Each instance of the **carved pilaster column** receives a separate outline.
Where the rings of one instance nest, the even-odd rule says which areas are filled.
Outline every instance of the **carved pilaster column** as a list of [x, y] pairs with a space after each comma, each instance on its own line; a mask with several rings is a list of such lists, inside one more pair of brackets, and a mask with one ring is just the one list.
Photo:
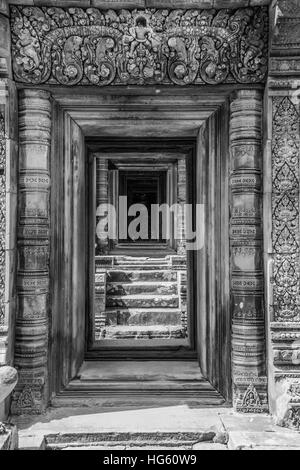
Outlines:
[[230, 140], [231, 150], [231, 225], [230, 229], [231, 257], [231, 290], [232, 312], [232, 350], [233, 396], [234, 406], [238, 412], [263, 412], [268, 410], [265, 362], [265, 332], [263, 298], [263, 252], [262, 227], [262, 97], [260, 92], [255, 90], [244, 90], [236, 93], [231, 104]]
[[186, 202], [186, 159], [179, 159], [178, 162], [177, 174], [178, 176], [178, 194], [177, 203], [180, 205], [181, 209], [179, 216], [177, 218], [177, 250], [178, 254], [182, 255], [186, 255], [186, 245], [185, 222], [185, 216], [184, 209]]
[[17, 93], [13, 82], [9, 79], [4, 79], [0, 78], [0, 365], [12, 364], [13, 358], [14, 318], [16, 306], [15, 277], [16, 253], [16, 233], [17, 177], [16, 172], [18, 132], [17, 127]]
[[[105, 207], [108, 203], [108, 160], [105, 158], [97, 157], [96, 160], [96, 212], [99, 207]], [[97, 238], [97, 243], [98, 245], [97, 250], [97, 254], [103, 254], [107, 252], [109, 248], [109, 240], [106, 231], [99, 233], [101, 239]], [[107, 220], [108, 212], [102, 209], [101, 216], [97, 211], [96, 220], [96, 224], [104, 220]]]
[[19, 382], [13, 397], [12, 412], [17, 413], [40, 413], [44, 408], [47, 397], [48, 310], [49, 274], [49, 191], [50, 187], [49, 166], [50, 134], [51, 121], [50, 116], [51, 110], [50, 95], [47, 91], [33, 90], [24, 90], [20, 93], [19, 102], [19, 165], [18, 236], [18, 274], [17, 278], [18, 292], [18, 309], [16, 323], [15, 358], [15, 365], [19, 372]]
[[266, 149], [264, 159], [269, 170], [265, 175], [265, 197], [264, 204], [268, 211], [268, 219], [266, 223], [266, 243], [267, 247], [265, 258], [268, 269], [266, 309], [267, 307], [270, 342], [268, 354], [269, 358], [269, 376], [270, 410], [276, 419], [277, 423], [300, 430], [300, 216], [300, 182], [300, 54], [299, 41], [300, 19], [300, 0], [278, 0], [273, 2], [271, 9], [272, 25], [270, 47], [269, 72], [266, 94], [267, 111], [266, 128]]

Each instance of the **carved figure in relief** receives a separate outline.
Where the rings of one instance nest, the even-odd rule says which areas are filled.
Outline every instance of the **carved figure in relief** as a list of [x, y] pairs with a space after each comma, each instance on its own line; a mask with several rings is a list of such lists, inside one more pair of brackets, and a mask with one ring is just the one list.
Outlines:
[[136, 20], [135, 26], [129, 29], [130, 36], [126, 36], [126, 40], [131, 41], [130, 52], [130, 56], [133, 57], [135, 49], [141, 44], [142, 44], [149, 49], [153, 46], [153, 42], [155, 42], [153, 38], [153, 32], [151, 28], [147, 24], [147, 19], [143, 16], [138, 16]]
[[81, 61], [81, 46], [83, 42], [82, 37], [76, 36], [70, 36], [66, 41], [62, 52], [62, 56], [60, 61], [60, 55], [58, 52], [57, 62], [57, 66], [55, 72], [56, 76], [58, 76], [62, 84], [65, 80], [68, 85], [73, 84], [73, 81], [78, 81], [78, 78], [82, 76], [82, 71], [80, 63]]
[[39, 43], [37, 39], [32, 37], [30, 33], [27, 29], [22, 29], [19, 33], [19, 38], [21, 46], [20, 53], [21, 57], [17, 60], [19, 64], [23, 64], [25, 70], [30, 71], [39, 66], [40, 61], [39, 48]]

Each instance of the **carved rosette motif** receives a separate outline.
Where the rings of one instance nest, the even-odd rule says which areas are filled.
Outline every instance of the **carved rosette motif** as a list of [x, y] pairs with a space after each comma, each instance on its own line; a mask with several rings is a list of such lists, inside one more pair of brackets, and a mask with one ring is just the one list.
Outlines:
[[5, 244], [6, 222], [6, 146], [5, 123], [5, 118], [4, 113], [0, 111], [0, 326], [4, 324], [5, 316], [4, 302], [5, 288]]
[[250, 90], [244, 90], [236, 93], [231, 104], [230, 137], [231, 153], [231, 210], [230, 233], [231, 259], [231, 286], [232, 316], [232, 350], [233, 396], [234, 406], [237, 411], [244, 412], [264, 412], [268, 410], [266, 369], [265, 368], [265, 335], [263, 297], [263, 274], [262, 255], [263, 251], [262, 232], [262, 99], [260, 91]]
[[47, 375], [48, 333], [49, 258], [49, 193], [50, 185], [49, 162], [50, 136], [51, 123], [50, 116], [51, 112], [50, 93], [39, 90], [22, 90], [19, 97], [19, 207], [18, 230], [18, 271], [17, 282], [19, 306], [16, 321], [15, 360], [15, 365], [19, 373], [19, 381], [13, 395], [12, 412], [17, 414], [42, 412], [45, 406]]
[[180, 85], [203, 84], [215, 85], [223, 83], [259, 83], [265, 80], [267, 71], [268, 15], [266, 8], [253, 8], [213, 10], [183, 9], [108, 10], [72, 8], [55, 8], [21, 7], [13, 6], [11, 11], [12, 51], [14, 76], [16, 81], [34, 84], [49, 83], [65, 85], [85, 85], [172, 84]]

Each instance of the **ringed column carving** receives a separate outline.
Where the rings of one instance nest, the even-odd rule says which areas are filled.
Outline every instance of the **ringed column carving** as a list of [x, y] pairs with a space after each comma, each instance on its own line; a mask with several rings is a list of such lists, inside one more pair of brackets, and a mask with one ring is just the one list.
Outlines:
[[19, 103], [19, 170], [18, 231], [18, 273], [17, 277], [18, 295], [18, 309], [16, 321], [15, 365], [19, 373], [19, 382], [14, 393], [12, 407], [12, 413], [39, 413], [44, 410], [47, 399], [47, 376], [48, 330], [49, 260], [49, 194], [50, 186], [49, 163], [51, 124], [51, 110], [50, 95], [47, 91], [35, 90], [24, 90], [20, 92]]
[[233, 399], [235, 410], [242, 412], [263, 412], [268, 411], [265, 346], [264, 300], [262, 217], [262, 96], [258, 90], [243, 90], [237, 92], [233, 98], [231, 104], [230, 136], [231, 156], [231, 221], [230, 225], [231, 273], [232, 336], [232, 359]]

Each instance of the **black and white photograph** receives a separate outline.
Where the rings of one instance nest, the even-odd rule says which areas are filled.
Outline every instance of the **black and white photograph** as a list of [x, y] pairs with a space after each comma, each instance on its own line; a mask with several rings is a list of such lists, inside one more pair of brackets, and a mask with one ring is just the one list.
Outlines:
[[0, 450], [38, 451], [97, 451], [89, 455], [100, 467], [192, 466], [199, 467], [204, 451], [300, 451], [300, 0], [0, 0]]

